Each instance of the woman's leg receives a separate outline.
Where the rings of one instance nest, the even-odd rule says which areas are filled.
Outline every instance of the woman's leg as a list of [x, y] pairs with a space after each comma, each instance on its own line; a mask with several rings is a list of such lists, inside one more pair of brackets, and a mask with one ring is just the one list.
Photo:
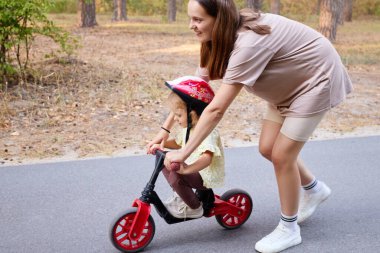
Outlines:
[[[281, 219], [279, 224], [275, 230], [255, 244], [255, 249], [261, 252], [278, 252], [301, 243], [300, 229], [297, 223], [297, 216], [302, 216], [304, 220], [311, 215], [319, 204], [329, 196], [330, 190], [323, 183], [319, 184], [312, 174], [306, 168], [298, 157], [305, 143], [323, 117], [324, 113], [306, 118], [284, 118], [282, 122], [277, 124], [264, 119], [259, 151], [274, 165], [280, 198], [281, 212]], [[301, 215], [298, 215], [301, 182], [309, 184], [303, 188], [312, 189], [319, 185], [318, 189], [312, 191], [316, 193], [306, 195], [301, 202]]]
[[300, 172], [297, 163], [299, 153], [305, 143], [294, 141], [280, 133], [281, 125], [277, 123], [266, 120], [264, 120], [262, 132], [260, 138], [260, 145], [259, 149], [263, 156], [270, 160], [274, 166], [280, 199], [281, 211], [281, 219], [279, 224], [274, 231], [256, 243], [255, 249], [260, 252], [278, 252], [301, 243], [300, 229], [297, 223], [297, 218], [299, 198], [300, 188]]
[[297, 215], [298, 210], [300, 187], [301, 184], [299, 168], [297, 164], [298, 156], [301, 150], [305, 143], [292, 140], [280, 133], [277, 137], [273, 147], [271, 158], [274, 166], [278, 187], [280, 198], [281, 209], [282, 213], [288, 216], [292, 216]]
[[[262, 124], [262, 128], [259, 141], [259, 151], [263, 157], [272, 162], [272, 152], [275, 140], [280, 132], [282, 124], [269, 120], [264, 119]], [[301, 158], [297, 158], [297, 164], [299, 171], [301, 181], [301, 185], [306, 185], [310, 183], [314, 179], [314, 175], [311, 172], [305, 165]]]

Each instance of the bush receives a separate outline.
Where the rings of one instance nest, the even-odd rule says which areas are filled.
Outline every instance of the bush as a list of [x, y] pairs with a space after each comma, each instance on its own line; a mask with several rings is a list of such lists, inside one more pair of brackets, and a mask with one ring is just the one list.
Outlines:
[[20, 0], [14, 1], [4, 0], [0, 0], [0, 89], [6, 89], [9, 80], [16, 80], [25, 79], [25, 72], [28, 66], [29, 58], [29, 54], [31, 43], [36, 35], [43, 35], [51, 38], [60, 45], [62, 50], [67, 53], [71, 53], [74, 44], [69, 43], [71, 37], [60, 28], [56, 27], [47, 17], [45, 13], [49, 6], [48, 0]]
[[50, 3], [50, 5], [48, 7], [48, 12], [51, 13], [76, 13], [77, 11], [78, 0], [51, 0]]
[[353, 4], [353, 14], [354, 16], [371, 15], [380, 16], [380, 0], [359, 0], [361, 1], [356, 0]]
[[166, 4], [167, 0], [154, 0], [156, 1], [148, 0], [128, 0], [127, 3], [128, 14], [135, 15], [162, 15], [166, 15], [167, 10], [167, 6]]

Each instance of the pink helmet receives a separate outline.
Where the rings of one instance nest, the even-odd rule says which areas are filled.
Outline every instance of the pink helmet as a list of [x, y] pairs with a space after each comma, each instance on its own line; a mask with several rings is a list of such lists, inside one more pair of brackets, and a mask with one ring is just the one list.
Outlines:
[[207, 82], [200, 78], [195, 76], [184, 76], [174, 80], [165, 82], [166, 86], [167, 86], [184, 100], [188, 107], [188, 109], [195, 110], [199, 116], [206, 106], [211, 102], [215, 95], [211, 87]]

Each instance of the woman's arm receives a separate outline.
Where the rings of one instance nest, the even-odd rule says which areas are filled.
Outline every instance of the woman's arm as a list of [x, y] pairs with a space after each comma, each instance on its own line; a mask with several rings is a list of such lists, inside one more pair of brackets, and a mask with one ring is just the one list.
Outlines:
[[218, 90], [214, 98], [210, 104], [206, 108], [203, 112], [194, 130], [190, 136], [189, 140], [181, 151], [173, 152], [166, 153], [165, 166], [170, 167], [171, 162], [178, 162], [183, 163], [190, 155], [211, 132], [221, 120], [225, 112], [229, 106], [233, 101], [243, 87], [243, 84], [222, 84]]
[[212, 161], [213, 153], [209, 151], [205, 151], [207, 152], [202, 153], [198, 160], [193, 163], [189, 165], [187, 165], [181, 166], [179, 171], [176, 171], [180, 174], [190, 174], [198, 172], [202, 170], [210, 165]]

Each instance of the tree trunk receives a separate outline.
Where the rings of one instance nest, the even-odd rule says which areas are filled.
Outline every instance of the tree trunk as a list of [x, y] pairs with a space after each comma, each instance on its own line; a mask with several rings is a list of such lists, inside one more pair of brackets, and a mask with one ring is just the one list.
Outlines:
[[184, 0], [177, 0], [177, 8], [176, 8], [179, 13], [183, 12], [183, 10]]
[[119, 10], [120, 10], [119, 12], [119, 16], [121, 21], [126, 21], [128, 20], [127, 15], [127, 0], [118, 0], [120, 1], [119, 4], [120, 5]]
[[337, 28], [340, 16], [341, 15], [343, 6], [338, 2], [341, 0], [321, 0], [320, 10], [319, 25], [319, 31], [327, 38], [332, 42], [335, 42], [336, 38]]
[[92, 27], [97, 25], [96, 18], [96, 11], [95, 0], [90, 1], [92, 2], [87, 2], [87, 0], [78, 0], [78, 6], [79, 26], [82, 27]]
[[262, 2], [264, 0], [246, 0], [246, 4], [247, 8], [249, 8], [253, 9], [258, 12], [259, 11], [261, 10]]
[[128, 20], [127, 15], [127, 0], [113, 0], [113, 14], [112, 21], [124, 21]]
[[271, 13], [276, 14], [280, 14], [280, 10], [281, 6], [280, 0], [271, 0], [271, 4], [270, 5], [271, 9]]
[[118, 12], [119, 8], [119, 3], [118, 5], [119, 0], [113, 0], [113, 12], [112, 21], [117, 21], [119, 20], [119, 16]]
[[338, 23], [339, 25], [343, 25], [344, 23], [344, 12], [345, 0], [336, 0], [336, 4], [339, 6], [337, 8], [339, 9], [338, 18]]
[[176, 20], [176, 0], [168, 0], [167, 4], [168, 16], [168, 21], [171, 22], [175, 22]]
[[353, 0], [345, 0], [344, 7], [344, 21], [348, 22], [352, 22], [352, 18], [353, 4]]
[[254, 0], [246, 0], [246, 7], [249, 8], [254, 9]]

